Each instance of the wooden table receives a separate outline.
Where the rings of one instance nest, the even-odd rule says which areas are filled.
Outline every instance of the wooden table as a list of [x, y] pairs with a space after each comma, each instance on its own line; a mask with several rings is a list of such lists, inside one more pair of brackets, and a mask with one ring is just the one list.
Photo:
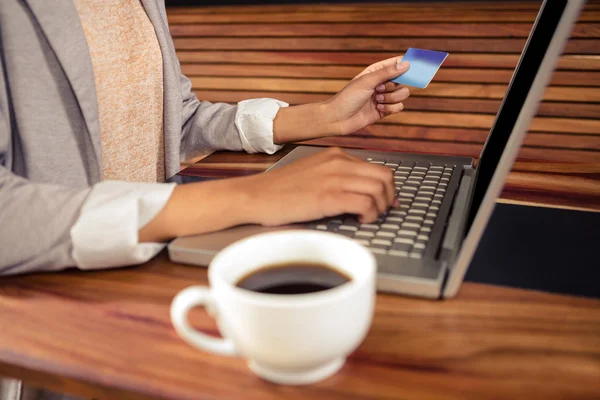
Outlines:
[[[74, 271], [5, 278], [0, 281], [0, 375], [17, 377], [31, 384], [99, 399], [137, 398], [210, 399], [232, 398], [237, 399], [359, 399], [570, 398], [600, 398], [600, 300], [580, 298], [482, 284], [464, 283], [457, 298], [445, 301], [433, 301], [379, 294], [372, 328], [364, 343], [353, 353], [340, 373], [318, 384], [304, 387], [283, 387], [263, 381], [252, 374], [241, 359], [221, 357], [193, 349], [177, 336], [169, 320], [169, 305], [175, 294], [191, 284], [207, 284], [206, 269], [174, 264], [163, 254], [143, 266], [93, 272]], [[279, 157], [273, 156], [213, 155], [183, 173], [188, 175], [225, 176], [259, 172]], [[201, 310], [193, 310], [192, 323], [202, 331], [217, 335], [216, 324]], [[245, 168], [231, 159], [246, 160]]]

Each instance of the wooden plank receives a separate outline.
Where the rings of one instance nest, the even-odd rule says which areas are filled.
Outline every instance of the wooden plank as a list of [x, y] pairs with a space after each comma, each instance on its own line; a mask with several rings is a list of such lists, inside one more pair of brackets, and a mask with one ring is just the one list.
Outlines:
[[[422, 97], [412, 96], [408, 101], [404, 102], [405, 110], [444, 111], [484, 113], [496, 115], [502, 100], [488, 99], [471, 99]], [[243, 100], [254, 98], [275, 98], [286, 102], [290, 104], [295, 105], [328, 100], [331, 94], [317, 93], [274, 92], [268, 91], [248, 91], [194, 90], [199, 99], [214, 102], [236, 103]], [[596, 118], [600, 113], [600, 104], [595, 103], [542, 102], [536, 115], [540, 116], [582, 118]]]
[[[479, 114], [438, 112], [403, 111], [401, 113], [388, 116], [381, 121], [383, 123], [430, 126], [490, 129], [496, 116]], [[584, 120], [580, 119], [566, 118], [536, 117], [532, 122], [530, 126], [530, 131], [547, 132], [575, 133], [597, 135], [600, 133], [600, 119], [593, 120], [589, 119]]]
[[[269, 65], [290, 64], [296, 65], [300, 64], [317, 65], [345, 65], [366, 66], [384, 59], [400, 55], [396, 52], [321, 52], [259, 51], [177, 51], [180, 62], [213, 63], [251, 64], [265, 64]], [[520, 55], [504, 54], [489, 54], [473, 53], [471, 54], [451, 54], [444, 63], [444, 67], [495, 68], [506, 68], [513, 69], [518, 61]], [[559, 58], [558, 69], [586, 71], [598, 71], [600, 67], [600, 55], [566, 55]]]
[[[487, 138], [490, 129], [473, 129], [438, 127], [433, 127], [398, 125], [376, 124], [363, 129], [351, 136], [390, 138], [412, 140], [432, 141], [462, 143], [477, 144], [483, 144]], [[598, 151], [597, 156], [600, 163], [600, 136], [584, 135], [567, 135], [547, 133], [529, 133], [525, 138], [523, 146], [528, 147], [559, 149], [569, 149], [589, 151]]]
[[[245, 64], [197, 64], [181, 63], [183, 73], [189, 76], [230, 76], [263, 77], [320, 78], [349, 80], [353, 78], [363, 70], [365, 66], [324, 65], [320, 66], [308, 65], [267, 65]], [[491, 83], [500, 83], [505, 84], [510, 81], [514, 71], [510, 69], [478, 69], [450, 68], [444, 67], [437, 72], [435, 82]], [[600, 71], [587, 71], [583, 74], [575, 71], [554, 71], [550, 84], [554, 86], [600, 86]]]
[[[347, 85], [347, 80], [268, 78], [258, 78], [232, 77], [228, 78], [218, 77], [192, 77], [191, 79], [193, 89], [205, 90], [207, 89], [228, 90], [271, 91], [292, 92], [337, 93]], [[506, 85], [484, 84], [461, 84], [432, 82], [426, 89], [410, 88], [411, 96], [442, 97], [457, 98], [455, 97], [490, 99], [503, 99], [506, 91]], [[542, 100], [549, 101], [600, 102], [600, 88], [568, 87], [548, 87]]]
[[[484, 49], [489, 53], [513, 53], [520, 54], [525, 44], [525, 39], [519, 38], [500, 38], [494, 39], [466, 38], [448, 38], [444, 37], [430, 38], [369, 38], [365, 37], [339, 38], [322, 37], [300, 38], [271, 38], [267, 40], [265, 38], [247, 37], [242, 40], [238, 38], [216, 37], [195, 37], [193, 38], [178, 38], [174, 39], [175, 47], [179, 50], [261, 50], [270, 51], [276, 50], [297, 51], [393, 51], [400, 52], [412, 47], [440, 50], [455, 53], [470, 53], [480, 51]], [[564, 54], [598, 54], [599, 41], [584, 39], [572, 39], [567, 44]]]
[[[532, 27], [531, 23], [465, 23], [461, 24], [449, 23], [370, 23], [356, 23], [342, 23], [332, 24], [324, 23], [254, 24], [173, 24], [169, 27], [173, 38], [186, 37], [281, 37], [394, 37], [446, 37], [451, 31], [451, 36], [458, 37], [479, 38], [486, 37], [507, 38], [528, 38]], [[579, 23], [574, 26], [571, 38], [600, 38], [600, 24], [594, 23]]]
[[[472, 157], [478, 157], [482, 148], [482, 144], [473, 144], [392, 139], [388, 138], [369, 138], [350, 136], [344, 137], [334, 137], [317, 139], [299, 143], [304, 144], [331, 146], [339, 146], [351, 148], [359, 148], [383, 151], [398, 151], [419, 153], [426, 154], [439, 154], [454, 155]], [[591, 152], [574, 150], [556, 149], [543, 149], [524, 147], [519, 151], [518, 161], [561, 162], [598, 162], [598, 152]]]
[[[246, 4], [233, 7], [229, 5], [190, 7], [168, 7], [168, 14], [203, 14], [218, 13], [223, 14], [242, 13], [282, 13], [313, 12], [315, 6], [311, 4]], [[517, 11], [535, 11], [539, 10], [541, 3], [537, 1], [513, 2], [494, 2], [490, 1], [480, 2], [454, 2], [450, 4], [446, 2], [434, 2], [428, 1], [416, 3], [402, 3], [400, 6], [403, 11], [409, 10], [414, 11], [437, 11], [441, 9], [450, 9], [454, 10], [461, 9], [476, 10], [494, 12], [498, 10]], [[331, 13], [342, 12], [353, 12], [360, 13], [365, 11], [365, 4], [319, 4], [319, 11]], [[399, 4], [381, 3], [369, 3], [368, 8], [374, 11], [395, 12], [399, 9]], [[592, 0], [584, 5], [583, 13], [600, 9], [600, 5]]]
[[[482, 12], [478, 10], [455, 10], [448, 8], [440, 8], [428, 13], [424, 9], [418, 10], [409, 10], [401, 12], [386, 12], [374, 11], [367, 8], [362, 12], [277, 12], [273, 13], [255, 12], [197, 14], [186, 13], [182, 14], [168, 14], [168, 24], [232, 23], [280, 23], [303, 22], [328, 22], [332, 23], [343, 22], [420, 22], [425, 23], [446, 22], [450, 20], [458, 22], [489, 22], [493, 23], [508, 22], [528, 22], [533, 23], [537, 15], [537, 10], [514, 11], [506, 10], [496, 10], [488, 12]], [[600, 22], [600, 11], [591, 10], [580, 15], [579, 22]]]

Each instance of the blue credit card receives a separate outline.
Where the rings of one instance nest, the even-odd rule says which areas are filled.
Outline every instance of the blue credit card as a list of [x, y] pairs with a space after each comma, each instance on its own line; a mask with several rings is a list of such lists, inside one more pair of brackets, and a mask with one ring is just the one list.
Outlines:
[[415, 48], [409, 48], [401, 61], [408, 61], [410, 64], [409, 70], [391, 81], [401, 84], [418, 88], [426, 88], [433, 78], [449, 53]]

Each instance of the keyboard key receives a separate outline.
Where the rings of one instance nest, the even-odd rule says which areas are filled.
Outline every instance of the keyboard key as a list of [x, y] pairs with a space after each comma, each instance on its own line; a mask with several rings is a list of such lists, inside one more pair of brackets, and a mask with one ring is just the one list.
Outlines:
[[411, 208], [408, 212], [409, 215], [413, 214], [424, 215], [426, 214], [426, 211], [421, 209], [417, 209]]
[[361, 239], [355, 239], [356, 242], [365, 246], [369, 246], [370, 244], [371, 243], [367, 240]]
[[446, 183], [440, 182], [442, 183], [439, 183], [438, 187], [443, 188], [447, 188], [448, 185]]
[[389, 240], [381, 239], [372, 239], [371, 242], [372, 245], [391, 246], [392, 244], [393, 243]]
[[437, 186], [438, 182], [435, 180], [431, 180], [426, 177], [424, 181], [421, 183], [424, 185], [433, 185]]
[[421, 232], [425, 233], [429, 233], [431, 232], [431, 228], [426, 226], [425, 226], [421, 228]]
[[422, 254], [417, 252], [413, 252], [411, 253], [410, 253], [409, 257], [412, 258], [416, 259], [420, 259], [422, 258]]
[[419, 229], [421, 226], [421, 225], [416, 223], [410, 222], [406, 222], [402, 224], [402, 229], [415, 228]]
[[414, 185], [415, 186], [408, 185], [410, 184], [404, 184], [402, 190], [404, 190], [414, 192], [416, 192], [418, 190], [418, 186]]
[[404, 244], [412, 245], [416, 242], [415, 241], [413, 238], [407, 237], [398, 237], [394, 239], [394, 243], [397, 244], [399, 243]]
[[432, 218], [436, 218], [437, 217], [437, 213], [432, 212], [428, 212], [426, 215], [426, 217]]
[[434, 196], [434, 192], [432, 191], [419, 191], [418, 194], [420, 196], [426, 196], [431, 195], [429, 196]]
[[445, 183], [449, 182], [449, 178], [445, 177], [442, 177], [440, 180], [440, 182], [445, 182]]
[[388, 253], [387, 252], [385, 248], [382, 248], [371, 246], [370, 249], [373, 253], [384, 254]]
[[425, 219], [427, 220], [424, 220], [423, 224], [424, 226], [428, 226], [430, 227], [434, 225], [434, 220], [430, 219]]
[[364, 230], [375, 231], [379, 229], [379, 226], [374, 224], [361, 224], [360, 227], [361, 230]]
[[432, 176], [436, 176], [438, 177], [442, 176], [442, 171], [428, 171], [428, 175]]
[[387, 222], [391, 223], [394, 222], [401, 223], [405, 220], [401, 217], [389, 217], [387, 218], [386, 219], [386, 224]]
[[401, 228], [400, 227], [400, 226], [396, 224], [385, 223], [381, 225], [382, 230], [383, 229], [390, 229], [395, 231]]
[[429, 210], [434, 211], [439, 211], [439, 207], [436, 205], [431, 205], [429, 209]]
[[395, 233], [387, 231], [381, 231], [381, 230], [377, 232], [375, 234], [377, 238], [393, 238], [396, 236]]
[[429, 168], [421, 165], [418, 165], [413, 168], [414, 171], [419, 171], [425, 173], [428, 169]]
[[420, 176], [424, 177], [426, 174], [425, 172], [421, 171], [413, 170], [411, 174], [411, 176]]
[[373, 160], [369, 162], [373, 164], [378, 164], [383, 165], [386, 163], [382, 161], [377, 161]]
[[399, 164], [394, 163], [390, 162], [386, 162], [385, 165], [390, 167], [394, 167], [395, 168], [399, 166]]
[[440, 171], [444, 169], [444, 167], [442, 166], [435, 165], [431, 165], [429, 169], [432, 170], [440, 170]]
[[426, 245], [423, 243], [415, 243], [414, 248], [417, 249], [425, 249]]
[[327, 230], [327, 226], [322, 224], [318, 225], [316, 227], [317, 230]]
[[436, 188], [436, 186], [426, 185], [421, 186], [421, 189], [424, 190], [435, 190]]
[[371, 238], [375, 237], [375, 233], [374, 232], [364, 231], [358, 231], [355, 236], [358, 237]]
[[392, 209], [394, 210], [390, 210], [389, 213], [390, 215], [405, 216], [407, 215], [407, 213], [406, 211], [398, 210]]
[[398, 207], [404, 209], [408, 209], [411, 207], [407, 204], [402, 204]]
[[409, 256], [408, 255], [408, 252], [404, 251], [393, 250], [393, 249], [388, 251], [388, 254], [392, 256], [405, 257]]
[[422, 216], [414, 215], [410, 215], [406, 217], [406, 221], [409, 221], [416, 222], [420, 223], [424, 221], [424, 217]]
[[415, 231], [402, 229], [397, 232], [397, 237], [415, 237], [418, 235], [417, 231]]
[[359, 229], [355, 226], [346, 225], [342, 225], [337, 229], [347, 231], [352, 231], [354, 232], [358, 230]]
[[438, 199], [432, 199], [434, 200], [430, 203], [433, 205], [438, 205], [438, 206], [442, 204], [442, 201]]
[[414, 200], [416, 202], [427, 202], [427, 203], [431, 202], [433, 197], [431, 196], [422, 196], [422, 195], [418, 193]]
[[417, 236], [418, 241], [419, 240], [427, 241], [429, 240], [429, 236], [428, 235], [420, 234]]
[[[403, 192], [401, 191], [398, 195], [398, 196], [408, 198], [414, 198], [415, 196], [415, 194], [411, 192]], [[399, 206], [403, 208], [408, 208], [408, 205], [405, 206], [407, 207], [403, 207], [403, 205]]]

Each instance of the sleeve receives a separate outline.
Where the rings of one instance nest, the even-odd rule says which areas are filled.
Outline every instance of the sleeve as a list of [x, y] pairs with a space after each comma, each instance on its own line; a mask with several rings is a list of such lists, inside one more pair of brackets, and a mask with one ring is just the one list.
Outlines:
[[138, 230], [149, 222], [164, 206], [170, 197], [175, 184], [142, 184], [108, 181], [97, 184], [90, 188], [77, 189], [59, 185], [35, 183], [14, 174], [6, 167], [8, 150], [12, 140], [8, 125], [0, 109], [0, 275], [9, 275], [39, 271], [59, 271], [73, 266], [83, 269], [116, 267], [141, 263], [150, 259], [165, 246], [161, 243], [138, 243]]
[[272, 154], [283, 147], [273, 143], [273, 122], [280, 108], [289, 107], [287, 103], [275, 99], [265, 98], [244, 100], [236, 105], [232, 105], [225, 103], [212, 103], [205, 101], [199, 101], [193, 92], [190, 80], [181, 73], [181, 81], [183, 104], [182, 144], [181, 159], [188, 159], [202, 151], [222, 150], [239, 151], [243, 150], [249, 153], [255, 153], [260, 152]]

